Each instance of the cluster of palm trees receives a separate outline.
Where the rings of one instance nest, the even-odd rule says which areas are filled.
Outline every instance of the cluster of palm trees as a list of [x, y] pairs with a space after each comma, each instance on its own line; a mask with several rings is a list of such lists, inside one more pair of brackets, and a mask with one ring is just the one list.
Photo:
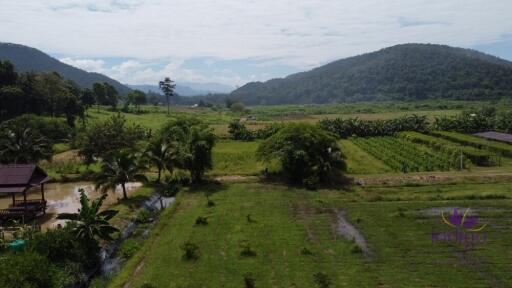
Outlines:
[[50, 141], [45, 137], [25, 124], [18, 121], [6, 121], [0, 125], [0, 163], [12, 164], [35, 163], [43, 159], [49, 159], [52, 155], [52, 147]]
[[127, 198], [126, 184], [133, 181], [146, 182], [147, 178], [144, 174], [151, 167], [155, 167], [157, 174], [156, 182], [161, 183], [162, 175], [166, 172], [172, 175], [175, 169], [182, 169], [190, 172], [190, 179], [192, 183], [202, 182], [205, 171], [212, 168], [212, 158], [211, 154], [216, 138], [213, 130], [195, 119], [178, 119], [167, 123], [156, 135], [152, 136], [144, 151], [140, 153], [132, 149], [123, 149], [110, 154], [102, 159], [101, 169], [95, 178], [96, 187], [104, 192], [114, 189], [120, 185], [123, 192], [123, 199]]

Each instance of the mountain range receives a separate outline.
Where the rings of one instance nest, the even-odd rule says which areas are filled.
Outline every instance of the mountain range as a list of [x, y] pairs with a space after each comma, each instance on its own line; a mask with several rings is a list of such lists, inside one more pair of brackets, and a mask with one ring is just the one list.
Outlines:
[[512, 96], [512, 62], [472, 50], [441, 45], [427, 44], [403, 44], [390, 47], [374, 52], [335, 61], [309, 71], [295, 74], [279, 79], [274, 79], [264, 82], [251, 82], [233, 91], [230, 96], [251, 105], [264, 105], [298, 103], [327, 103], [384, 100], [407, 100], [447, 98], [452, 99], [493, 99]]
[[[121, 94], [125, 94], [134, 89], [138, 89], [145, 92], [154, 91], [152, 92], [161, 93], [157, 85], [133, 85], [123, 84], [116, 80], [99, 73], [88, 72], [62, 62], [39, 50], [34, 48], [22, 45], [9, 43], [0, 43], [0, 60], [9, 60], [15, 67], [18, 72], [26, 72], [30, 71], [37, 72], [56, 72], [65, 78], [72, 80], [84, 88], [91, 88], [95, 82], [106, 82], [114, 86]], [[206, 95], [212, 93], [230, 93], [234, 88], [226, 85], [215, 83], [204, 83], [180, 82], [176, 88], [176, 92], [182, 96], [187, 96]]]

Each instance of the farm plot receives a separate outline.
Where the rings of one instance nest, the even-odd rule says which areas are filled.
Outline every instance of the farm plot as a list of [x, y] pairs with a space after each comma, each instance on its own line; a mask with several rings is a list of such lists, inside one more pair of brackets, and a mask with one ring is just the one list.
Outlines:
[[441, 137], [451, 141], [459, 143], [465, 145], [472, 146], [477, 148], [495, 152], [504, 156], [512, 157], [512, 145], [507, 144], [499, 142], [492, 141], [484, 139], [471, 135], [464, 134], [455, 132], [441, 131], [432, 131], [431, 134], [435, 136]]
[[455, 153], [444, 151], [434, 151], [426, 146], [410, 142], [404, 139], [388, 136], [381, 137], [361, 138], [351, 139], [355, 144], [367, 152], [385, 163], [394, 170], [403, 172], [438, 171], [446, 171], [460, 167], [460, 153]]
[[474, 147], [456, 143], [445, 139], [416, 132], [410, 131], [406, 132], [401, 132], [397, 134], [397, 136], [412, 142], [426, 145], [435, 150], [453, 154], [461, 153], [473, 163], [478, 166], [497, 166], [500, 162], [497, 155], [494, 153]]

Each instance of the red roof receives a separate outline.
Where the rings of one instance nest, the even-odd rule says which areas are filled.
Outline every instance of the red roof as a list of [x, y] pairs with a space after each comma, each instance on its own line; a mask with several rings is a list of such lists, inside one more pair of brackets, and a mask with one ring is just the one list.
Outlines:
[[16, 164], [12, 165], [0, 165], [0, 193], [20, 193], [33, 186], [39, 185], [46, 182], [50, 179], [46, 173], [42, 169], [37, 166], [33, 164]]

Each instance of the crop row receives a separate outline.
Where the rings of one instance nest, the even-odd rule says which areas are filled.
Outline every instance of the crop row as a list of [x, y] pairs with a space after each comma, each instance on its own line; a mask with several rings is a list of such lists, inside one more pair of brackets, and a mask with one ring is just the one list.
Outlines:
[[460, 153], [453, 153], [449, 151], [434, 151], [425, 146], [413, 143], [404, 139], [388, 136], [381, 137], [361, 138], [352, 138], [353, 142], [368, 153], [384, 162], [388, 166], [397, 171], [408, 172], [431, 171], [446, 171], [460, 166]]
[[416, 132], [411, 131], [409, 132], [401, 132], [396, 135], [399, 137], [405, 139], [412, 142], [417, 143], [424, 144], [435, 150], [453, 154], [456, 153], [461, 153], [467, 158], [474, 164], [478, 166], [494, 166], [499, 164], [499, 160], [493, 153], [474, 147], [461, 145], [445, 139], [428, 135], [423, 134]]
[[504, 156], [512, 157], [512, 145], [507, 144], [499, 142], [492, 141], [480, 138], [476, 136], [459, 133], [455, 132], [441, 131], [433, 131], [429, 134], [439, 137], [455, 142], [465, 145], [472, 146], [477, 148], [486, 150], [494, 152], [500, 154]]

